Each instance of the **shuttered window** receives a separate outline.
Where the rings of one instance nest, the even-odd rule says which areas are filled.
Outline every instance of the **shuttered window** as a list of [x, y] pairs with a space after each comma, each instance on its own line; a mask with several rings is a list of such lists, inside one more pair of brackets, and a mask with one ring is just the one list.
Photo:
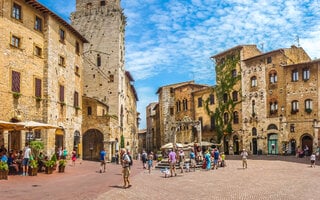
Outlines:
[[42, 95], [42, 84], [40, 83], [42, 83], [41, 79], [35, 78], [35, 97], [41, 97]]
[[59, 87], [59, 100], [60, 102], [64, 102], [64, 87], [65, 86], [61, 85]]
[[74, 94], [74, 107], [79, 107], [79, 96], [78, 92], [75, 91]]
[[20, 73], [15, 71], [12, 71], [12, 92], [15, 92], [20, 93]]

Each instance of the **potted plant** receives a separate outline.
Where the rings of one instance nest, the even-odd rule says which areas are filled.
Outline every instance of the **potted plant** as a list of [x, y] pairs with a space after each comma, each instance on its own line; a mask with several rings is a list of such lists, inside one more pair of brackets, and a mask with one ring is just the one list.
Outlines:
[[29, 176], [37, 176], [38, 168], [38, 161], [34, 159], [30, 160], [28, 171]]
[[53, 170], [56, 170], [57, 164], [57, 158], [56, 154], [53, 154], [50, 160], [54, 163], [53, 166]]
[[0, 180], [4, 179], [6, 180], [8, 179], [8, 175], [9, 169], [8, 164], [5, 162], [0, 161]]
[[55, 164], [56, 163], [52, 160], [49, 160], [45, 162], [45, 170], [46, 174], [52, 174], [53, 172], [53, 168]]
[[67, 162], [65, 159], [61, 159], [60, 161], [59, 159], [59, 166], [58, 166], [59, 168], [59, 172], [62, 173], [66, 170], [65, 169]]

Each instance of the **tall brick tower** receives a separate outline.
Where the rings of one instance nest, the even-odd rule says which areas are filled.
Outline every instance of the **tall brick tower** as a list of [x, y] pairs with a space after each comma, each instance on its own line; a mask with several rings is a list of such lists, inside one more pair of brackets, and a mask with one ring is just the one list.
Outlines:
[[123, 127], [123, 114], [125, 99], [125, 80], [124, 57], [124, 40], [126, 20], [120, 5], [120, 0], [76, 0], [76, 10], [71, 16], [72, 26], [76, 28], [89, 42], [84, 46], [83, 55], [85, 64], [84, 67], [84, 96], [96, 99], [110, 106], [108, 114], [118, 116], [118, 121], [116, 125], [119, 127]]

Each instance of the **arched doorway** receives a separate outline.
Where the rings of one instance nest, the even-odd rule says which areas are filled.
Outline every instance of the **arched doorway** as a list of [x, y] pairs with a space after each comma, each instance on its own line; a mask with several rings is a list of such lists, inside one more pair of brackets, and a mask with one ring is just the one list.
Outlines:
[[226, 155], [230, 155], [228, 154], [232, 152], [229, 152], [229, 137], [227, 136], [225, 136], [224, 139], [223, 143], [224, 141], [224, 151]]
[[258, 148], [257, 143], [257, 138], [253, 138], [252, 141], [252, 150], [254, 155], [256, 155], [258, 151], [257, 148]]
[[295, 139], [291, 139], [289, 143], [289, 150], [288, 154], [295, 155], [296, 149], [296, 140]]
[[99, 130], [95, 129], [90, 129], [83, 134], [83, 145], [82, 149], [83, 155], [83, 160], [88, 160], [99, 161], [99, 154], [101, 150], [103, 147], [103, 142], [104, 140], [103, 135]]
[[74, 138], [73, 147], [76, 151], [78, 156], [80, 153], [79, 145], [80, 143], [80, 133], [77, 129], [74, 133]]
[[64, 130], [62, 129], [56, 129], [55, 134], [55, 152], [57, 152], [59, 147], [64, 148]]
[[277, 134], [273, 133], [274, 134], [269, 134], [268, 137], [268, 154], [272, 154], [274, 155], [278, 154], [278, 138]]
[[239, 151], [240, 153], [239, 148], [239, 137], [236, 135], [234, 135], [233, 138], [233, 147], [234, 153], [235, 155], [239, 155]]
[[301, 141], [302, 139], [302, 147], [300, 147], [304, 150], [307, 145], [309, 149], [307, 156], [310, 156], [313, 151], [313, 139], [310, 135], [306, 134], [304, 136], [303, 134]]

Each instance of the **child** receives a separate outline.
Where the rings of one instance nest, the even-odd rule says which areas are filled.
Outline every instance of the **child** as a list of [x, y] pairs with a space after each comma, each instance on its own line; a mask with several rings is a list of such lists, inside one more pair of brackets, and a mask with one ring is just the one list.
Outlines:
[[151, 170], [153, 166], [153, 152], [151, 152], [148, 157], [148, 165], [149, 175], [151, 172]]
[[310, 155], [311, 167], [314, 167], [315, 169], [315, 163], [316, 157], [314, 153], [312, 153], [311, 157]]
[[185, 165], [185, 170], [186, 172], [190, 172], [190, 166], [189, 162], [186, 162]]

